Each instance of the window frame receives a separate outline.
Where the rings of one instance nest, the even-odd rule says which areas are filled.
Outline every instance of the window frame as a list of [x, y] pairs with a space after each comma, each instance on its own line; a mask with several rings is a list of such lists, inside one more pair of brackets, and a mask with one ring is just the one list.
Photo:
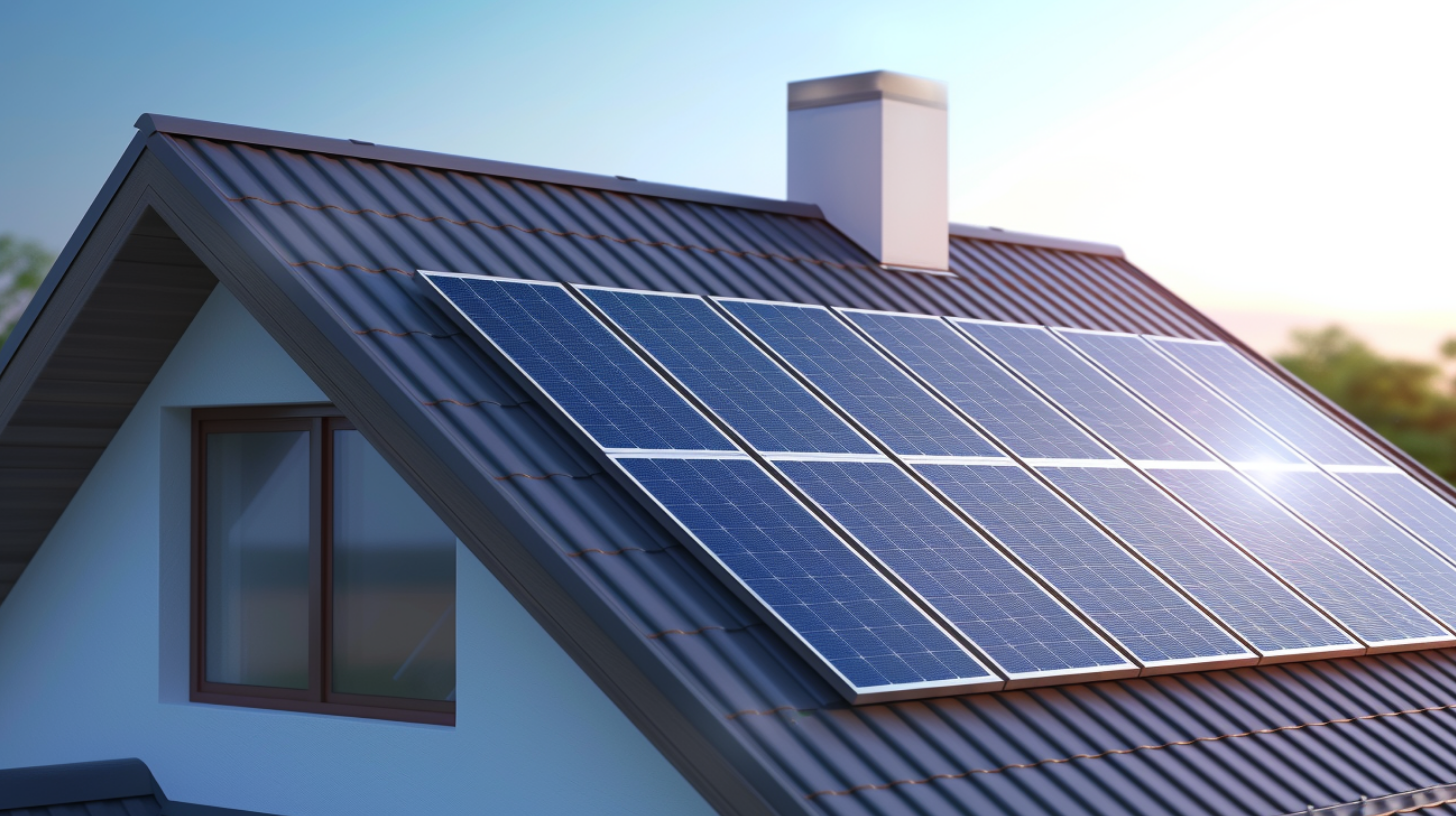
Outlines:
[[[192, 702], [454, 726], [456, 701], [438, 701], [332, 692], [331, 685], [333, 574], [332, 564], [333, 466], [333, 431], [358, 429], [332, 404], [196, 408], [192, 410], [190, 617], [189, 697]], [[309, 665], [307, 690], [211, 682], [206, 679], [206, 506], [207, 434], [215, 433], [271, 431], [308, 431], [310, 452], [309, 495]]]

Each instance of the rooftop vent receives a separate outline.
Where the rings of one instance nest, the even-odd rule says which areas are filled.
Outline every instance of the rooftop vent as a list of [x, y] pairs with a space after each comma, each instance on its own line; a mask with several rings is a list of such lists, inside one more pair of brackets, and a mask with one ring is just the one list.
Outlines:
[[887, 266], [943, 271], [948, 268], [947, 91], [943, 83], [888, 71], [877, 71], [789, 83], [788, 92], [788, 198], [819, 205], [827, 220]]

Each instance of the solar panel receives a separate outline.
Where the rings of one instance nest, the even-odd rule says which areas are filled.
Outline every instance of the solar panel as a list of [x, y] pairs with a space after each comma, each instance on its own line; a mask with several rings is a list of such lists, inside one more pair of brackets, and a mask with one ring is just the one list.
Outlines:
[[878, 451], [737, 330], [701, 298], [582, 287], [582, 292], [707, 406], [761, 452], [782, 451], [873, 454]]
[[461, 314], [601, 447], [608, 449], [735, 451], [734, 445], [618, 338], [559, 285], [421, 273]]
[[1150, 402], [1224, 459], [1233, 462], [1268, 462], [1301, 463], [1306, 461], [1287, 445], [1138, 336], [1067, 330], [1055, 330], [1063, 339], [1080, 349], [1122, 381], [1131, 390]]
[[953, 323], [1087, 425], [1104, 440], [1133, 460], [1209, 461], [1213, 458], [1195, 443], [1099, 371], [1045, 328], [954, 319]]
[[865, 547], [995, 661], [1013, 681], [1020, 677], [1133, 667], [1042, 588], [898, 467], [890, 462], [778, 461], [774, 464]]
[[1229, 400], [1241, 406], [1314, 461], [1326, 465], [1389, 465], [1387, 461], [1322, 412], [1227, 345], [1221, 343], [1160, 338], [1150, 338], [1154, 345], [1189, 368], [1220, 391]]
[[825, 308], [738, 300], [719, 299], [719, 303], [765, 343], [896, 453], [907, 455], [972, 456], [1002, 457], [999, 451]]
[[1148, 472], [1190, 506], [1245, 547], [1249, 551], [1367, 643], [1377, 647], [1429, 639], [1445, 639], [1447, 633], [1419, 611], [1284, 510], [1239, 475], [1226, 469], [1189, 469], [1155, 468]]
[[1326, 473], [1318, 472], [1292, 472], [1272, 470], [1250, 470], [1247, 475], [1438, 618], [1450, 625], [1456, 625], [1456, 569], [1355, 496]]
[[991, 434], [1020, 456], [1033, 458], [1112, 459], [1110, 452], [1040, 398], [939, 318], [845, 309], [841, 312]]
[[1021, 467], [920, 463], [913, 467], [948, 497], [1144, 663], [1154, 665], [1183, 661], [1234, 659], [1251, 655], [1231, 636]]
[[1161, 570], [1249, 642], [1266, 654], [1355, 645], [1354, 641], [1285, 586], [1129, 467], [1039, 467], [1038, 471]]
[[1402, 524], [1447, 557], [1456, 560], [1456, 508], [1403, 472], [1364, 473], [1342, 472], [1337, 477], [1398, 520]]
[[752, 600], [772, 613], [782, 631], [799, 640], [842, 678], [851, 698], [863, 701], [913, 688], [940, 688], [949, 691], [1001, 682], [830, 531], [758, 465], [747, 459], [622, 458], [616, 460], [638, 485], [687, 531], [729, 576], [748, 590]]

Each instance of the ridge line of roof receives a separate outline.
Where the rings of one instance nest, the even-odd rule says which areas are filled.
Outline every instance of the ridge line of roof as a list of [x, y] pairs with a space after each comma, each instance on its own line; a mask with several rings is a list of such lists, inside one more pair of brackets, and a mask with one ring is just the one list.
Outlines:
[[171, 135], [195, 137], [372, 160], [518, 179], [770, 212], [778, 214], [818, 219], [824, 218], [818, 205], [653, 182], [646, 182], [590, 173], [564, 170], [363, 142], [147, 113], [138, 118], [135, 126], [144, 137], [154, 132]]
[[1126, 258], [1124, 251], [1118, 245], [1006, 230], [996, 227], [984, 227], [964, 224], [952, 223], [949, 226], [950, 235], [956, 237], [1053, 249], [1107, 256], [1122, 259]]

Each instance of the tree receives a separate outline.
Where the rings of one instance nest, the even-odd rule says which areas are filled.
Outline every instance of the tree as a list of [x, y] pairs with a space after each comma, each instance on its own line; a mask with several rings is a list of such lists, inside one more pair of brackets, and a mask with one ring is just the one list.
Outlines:
[[20, 317], [54, 260], [54, 256], [44, 248], [35, 242], [21, 240], [11, 235], [0, 233], [0, 344], [4, 343], [15, 323]]
[[[1332, 325], [1316, 330], [1295, 330], [1291, 335], [1291, 349], [1274, 357], [1280, 364], [1449, 481], [1456, 481], [1456, 383], [1446, 379], [1438, 363], [1385, 357], [1343, 327]], [[1444, 341], [1439, 350], [1443, 358], [1456, 360], [1456, 335]]]

